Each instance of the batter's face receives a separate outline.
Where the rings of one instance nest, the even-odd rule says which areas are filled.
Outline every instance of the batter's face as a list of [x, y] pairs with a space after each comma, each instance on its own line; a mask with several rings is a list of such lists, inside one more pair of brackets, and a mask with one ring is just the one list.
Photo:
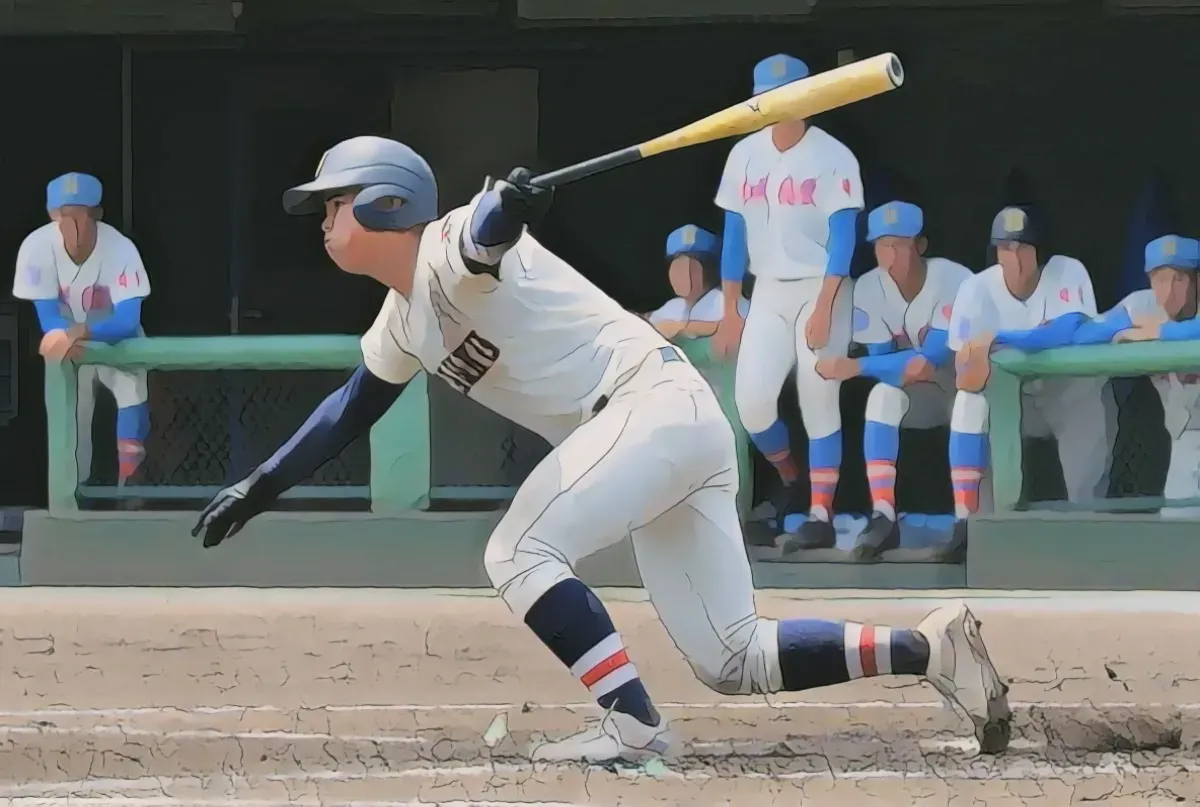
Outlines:
[[352, 205], [356, 192], [348, 192], [329, 196], [325, 202], [325, 217], [322, 224], [325, 250], [340, 269], [348, 273], [372, 277], [405, 293], [410, 289], [420, 238], [419, 230], [376, 232], [365, 229], [354, 216]]
[[97, 222], [101, 214], [99, 209], [76, 205], [68, 205], [50, 211], [50, 219], [57, 223], [63, 239], [64, 247], [71, 258], [76, 264], [83, 264], [91, 255], [95, 247], [98, 235]]
[[874, 241], [874, 250], [878, 266], [888, 272], [907, 273], [920, 261], [924, 253], [925, 241], [924, 237], [908, 238], [893, 236], [884, 236]]
[[1195, 301], [1196, 291], [1195, 287], [1196, 279], [1195, 273], [1173, 267], [1161, 267], [1151, 271], [1148, 277], [1157, 303], [1172, 320], [1187, 312]]
[[668, 272], [671, 288], [678, 297], [689, 298], [701, 292], [703, 288], [703, 270], [700, 262], [693, 257], [685, 255], [679, 255], [672, 260], [669, 266]]

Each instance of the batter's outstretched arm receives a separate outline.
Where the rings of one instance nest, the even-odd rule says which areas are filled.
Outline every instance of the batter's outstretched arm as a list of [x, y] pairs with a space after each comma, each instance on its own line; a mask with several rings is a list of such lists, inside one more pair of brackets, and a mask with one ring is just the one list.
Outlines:
[[1075, 332], [1090, 319], [1086, 314], [1075, 312], [1062, 315], [1032, 329], [1026, 330], [1004, 330], [997, 333], [993, 345], [1010, 347], [1026, 352], [1034, 352], [1073, 344]]
[[267, 460], [256, 471], [265, 493], [273, 498], [305, 479], [326, 462], [339, 454], [350, 442], [373, 426], [390, 408], [406, 386], [392, 384], [377, 377], [364, 365], [360, 365], [342, 387], [332, 393], [318, 405], [299, 429]]
[[737, 316], [742, 298], [743, 283], [749, 264], [746, 227], [744, 218], [736, 212], [725, 211], [720, 265], [724, 311], [725, 316]]
[[1110, 344], [1119, 333], [1134, 326], [1128, 310], [1123, 306], [1118, 306], [1106, 313], [1100, 318], [1083, 323], [1075, 332], [1073, 336], [1073, 345]]
[[468, 226], [463, 229], [460, 250], [467, 268], [474, 274], [489, 274], [498, 277], [500, 263], [504, 255], [518, 240], [527, 226], [533, 226], [544, 216], [552, 199], [552, 189], [533, 186], [530, 182], [532, 176], [528, 169], [518, 168], [511, 172], [507, 179], [486, 190], [476, 201]]

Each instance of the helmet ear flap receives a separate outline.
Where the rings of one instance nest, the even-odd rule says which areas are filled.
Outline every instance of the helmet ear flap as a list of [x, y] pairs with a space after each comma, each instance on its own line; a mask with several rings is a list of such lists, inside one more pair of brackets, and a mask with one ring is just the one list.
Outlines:
[[405, 221], [408, 217], [405, 209], [407, 191], [398, 185], [381, 184], [366, 187], [356, 195], [353, 201], [353, 213], [356, 219], [365, 229], [377, 231], [406, 230], [411, 224]]

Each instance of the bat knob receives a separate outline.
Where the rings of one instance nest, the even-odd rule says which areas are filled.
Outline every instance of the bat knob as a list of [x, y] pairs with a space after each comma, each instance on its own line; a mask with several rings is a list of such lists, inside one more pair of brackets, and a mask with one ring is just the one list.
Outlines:
[[887, 76], [894, 87], [900, 87], [904, 81], [904, 69], [898, 57], [894, 54], [890, 54], [886, 70]]

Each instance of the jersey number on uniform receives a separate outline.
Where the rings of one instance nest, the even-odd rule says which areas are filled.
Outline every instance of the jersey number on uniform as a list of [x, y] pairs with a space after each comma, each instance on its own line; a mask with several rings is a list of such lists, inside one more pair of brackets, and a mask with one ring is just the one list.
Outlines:
[[499, 358], [500, 352], [496, 346], [472, 330], [459, 346], [454, 349], [438, 366], [437, 375], [463, 394], [468, 394], [471, 389], [491, 368]]

